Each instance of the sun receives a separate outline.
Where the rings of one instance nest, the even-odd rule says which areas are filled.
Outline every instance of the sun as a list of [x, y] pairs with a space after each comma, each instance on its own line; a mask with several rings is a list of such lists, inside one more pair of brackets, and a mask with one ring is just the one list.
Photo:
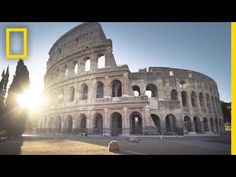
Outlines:
[[21, 107], [26, 109], [30, 112], [34, 112], [39, 111], [43, 104], [45, 100], [41, 92], [38, 91], [33, 89], [28, 89], [30, 90], [23, 92], [25, 93], [18, 94], [16, 98], [17, 104]]

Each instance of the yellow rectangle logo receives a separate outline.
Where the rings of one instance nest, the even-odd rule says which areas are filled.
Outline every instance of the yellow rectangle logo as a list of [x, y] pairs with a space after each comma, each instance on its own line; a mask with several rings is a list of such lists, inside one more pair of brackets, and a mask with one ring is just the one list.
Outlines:
[[[27, 58], [28, 51], [27, 38], [27, 28], [6, 28], [6, 58], [9, 59], [23, 59]], [[10, 41], [10, 33], [13, 32], [23, 33], [23, 53], [21, 54], [11, 54], [10, 49], [11, 46]]]

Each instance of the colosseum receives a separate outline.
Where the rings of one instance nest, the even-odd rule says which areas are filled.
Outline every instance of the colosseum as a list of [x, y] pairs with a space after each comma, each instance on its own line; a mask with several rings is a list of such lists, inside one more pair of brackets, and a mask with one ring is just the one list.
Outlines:
[[141, 69], [137, 72], [130, 72], [128, 65], [117, 65], [112, 48], [112, 39], [107, 39], [100, 24], [98, 23], [82, 23], [66, 33], [58, 39], [49, 51], [49, 58], [47, 62], [47, 70], [44, 78], [45, 88], [44, 92], [49, 99], [48, 104], [44, 109], [38, 125], [38, 131], [42, 133], [63, 134], [72, 134], [84, 136], [100, 136], [161, 135], [185, 135], [208, 134], [221, 134], [224, 130], [224, 123], [220, 100], [216, 82], [209, 77], [198, 72], [182, 69], [163, 67], [152, 67]]

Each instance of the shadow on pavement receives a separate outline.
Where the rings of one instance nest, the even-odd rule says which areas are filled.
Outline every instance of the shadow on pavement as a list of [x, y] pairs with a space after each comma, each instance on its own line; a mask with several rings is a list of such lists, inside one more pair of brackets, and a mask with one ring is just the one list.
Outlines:
[[23, 144], [23, 140], [25, 139], [21, 138], [17, 138], [19, 139], [10, 139], [2, 141], [0, 141], [0, 155], [20, 155], [21, 153], [21, 147]]

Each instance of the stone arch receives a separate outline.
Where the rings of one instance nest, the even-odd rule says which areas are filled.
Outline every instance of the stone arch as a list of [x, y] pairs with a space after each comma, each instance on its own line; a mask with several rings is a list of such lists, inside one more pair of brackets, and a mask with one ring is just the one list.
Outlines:
[[112, 97], [121, 97], [122, 95], [122, 85], [121, 81], [116, 79], [117, 80], [113, 80], [111, 83], [112, 93]]
[[136, 85], [132, 86], [132, 87], [134, 94], [134, 96], [140, 96], [141, 95], [140, 92], [140, 87]]
[[151, 114], [151, 117], [153, 121], [156, 128], [157, 128], [158, 134], [161, 134], [161, 125], [159, 116], [155, 114]]
[[145, 93], [146, 95], [146, 91], [150, 91], [151, 93], [151, 97], [158, 97], [158, 93], [157, 86], [154, 84], [151, 83], [147, 85], [146, 88]]
[[130, 134], [143, 134], [143, 124], [142, 117], [141, 113], [138, 112], [134, 112], [130, 114]]
[[58, 95], [58, 103], [62, 103], [64, 100], [64, 89], [62, 87], [60, 90], [59, 88]]
[[214, 122], [212, 117], [210, 117], [210, 123], [211, 131], [214, 132], [215, 131], [214, 126]]
[[54, 131], [54, 119], [55, 118], [51, 117], [50, 116], [48, 126], [50, 134], [51, 133], [55, 132]]
[[85, 114], [80, 114], [79, 117], [79, 130], [78, 128], [79, 133], [87, 133], [87, 118]]
[[72, 64], [73, 70], [73, 74], [77, 75], [79, 72], [79, 63], [77, 61], [73, 61]]
[[88, 98], [88, 88], [87, 83], [86, 85], [85, 83], [81, 85], [81, 100], [87, 100]]
[[91, 59], [87, 57], [86, 59], [85, 57], [85, 64], [84, 71], [90, 71], [91, 69]]
[[197, 105], [196, 100], [196, 94], [193, 90], [191, 93], [191, 103], [192, 107], [196, 107], [197, 106], [196, 103]]
[[56, 133], [60, 133], [61, 131], [61, 124], [62, 118], [59, 116], [57, 116], [56, 119], [56, 125], [55, 129]]
[[103, 132], [103, 117], [101, 113], [95, 113], [93, 123], [93, 133], [98, 134], [102, 134]]
[[211, 96], [212, 107], [213, 111], [216, 111], [214, 100], [214, 98], [215, 97]]
[[166, 131], [169, 132], [176, 132], [176, 127], [177, 129], [176, 122], [176, 117], [172, 114], [168, 114], [165, 119], [166, 119]]
[[105, 68], [105, 56], [101, 54], [101, 55], [98, 56], [97, 63], [97, 67], [98, 69]]
[[186, 91], [182, 91], [181, 93], [182, 103], [183, 106], [188, 106], [188, 96]]
[[116, 112], [112, 113], [110, 117], [111, 123], [111, 135], [114, 136], [120, 136], [118, 135], [122, 134], [122, 115], [120, 113]]
[[104, 84], [100, 81], [98, 81], [96, 85], [96, 98], [103, 98], [104, 96]]
[[69, 71], [68, 66], [69, 65], [65, 64], [62, 69], [62, 74], [65, 78], [66, 77], [69, 75]]
[[201, 107], [204, 107], [205, 106], [204, 101], [204, 97], [202, 92], [200, 92], [199, 95], [199, 102]]
[[65, 119], [65, 125], [64, 123], [65, 126], [64, 127], [65, 131], [63, 132], [68, 133], [72, 133], [73, 121], [73, 119], [71, 115], [68, 115]]
[[60, 69], [58, 67], [57, 70], [55, 72], [55, 78], [58, 79], [60, 78]]
[[210, 98], [209, 94], [206, 94], [206, 103], [208, 111], [211, 109], [210, 104]]
[[196, 133], [202, 133], [202, 130], [200, 118], [196, 116], [194, 116], [194, 124]]
[[172, 89], [171, 92], [171, 100], [178, 100], [178, 92], [174, 89]]
[[219, 113], [219, 105], [217, 97], [215, 97], [215, 103], [217, 112]]
[[192, 125], [191, 118], [189, 116], [185, 116], [184, 119], [184, 121], [185, 129], [189, 132], [193, 131], [192, 130]]
[[74, 101], [75, 95], [75, 90], [74, 86], [70, 86], [68, 92], [69, 92], [68, 95], [68, 101], [70, 102]]
[[208, 124], [208, 120], [205, 116], [203, 119], [203, 126], [204, 132], [208, 132], [209, 130]]

